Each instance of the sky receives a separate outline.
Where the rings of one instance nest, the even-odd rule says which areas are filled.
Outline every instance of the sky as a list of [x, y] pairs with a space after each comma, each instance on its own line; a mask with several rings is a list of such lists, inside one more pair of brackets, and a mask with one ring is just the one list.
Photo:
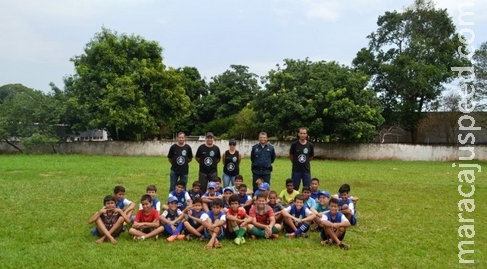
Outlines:
[[[415, 0], [355, 0], [351, 1], [335, 0], [245, 0], [238, 1], [222, 0], [81, 0], [0, 0], [0, 85], [15, 83], [46, 92], [51, 91], [48, 83], [52, 82], [64, 89], [63, 77], [76, 73], [70, 58], [84, 53], [83, 48], [103, 27], [122, 33], [139, 35], [148, 40], [157, 41], [163, 49], [163, 61], [166, 66], [177, 68], [187, 66], [196, 67], [207, 80], [226, 71], [234, 64], [249, 66], [249, 71], [261, 76], [265, 75], [278, 64], [282, 64], [284, 59], [303, 59], [307, 57], [313, 61], [336, 61], [341, 64], [350, 65], [357, 52], [368, 45], [367, 35], [377, 30], [377, 19], [387, 11], [401, 11]], [[436, 0], [436, 7], [447, 9], [457, 29], [470, 29], [474, 34], [471, 46], [478, 48], [481, 43], [487, 41], [487, 1], [473, 0]], [[473, 25], [461, 25], [458, 17], [460, 4], [466, 4], [462, 11], [474, 13], [463, 17], [465, 22], [473, 22]]]

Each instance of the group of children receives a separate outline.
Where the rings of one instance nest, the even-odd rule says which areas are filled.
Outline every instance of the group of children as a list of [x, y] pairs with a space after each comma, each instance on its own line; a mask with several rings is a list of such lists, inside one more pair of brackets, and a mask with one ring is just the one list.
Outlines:
[[207, 193], [202, 193], [200, 182], [194, 182], [191, 189], [186, 192], [184, 181], [177, 182], [175, 189], [169, 193], [167, 204], [163, 206], [156, 197], [157, 191], [155, 185], [149, 185], [140, 200], [139, 210], [132, 216], [135, 204], [125, 198], [125, 187], [116, 185], [113, 195], [106, 196], [103, 201], [104, 206], [89, 219], [89, 223], [95, 223], [96, 227], [91, 230], [92, 234], [99, 237], [97, 244], [109, 240], [113, 245], [117, 242], [115, 238], [129, 226], [128, 232], [135, 240], [158, 239], [161, 234], [166, 234], [168, 243], [178, 239], [206, 241], [205, 249], [220, 248], [222, 238], [232, 239], [237, 246], [246, 243], [245, 235], [252, 239], [261, 238], [278, 239], [280, 232], [284, 230], [286, 238], [308, 237], [310, 228], [314, 224], [313, 231], [319, 231], [322, 245], [336, 245], [344, 249], [350, 249], [349, 245], [342, 242], [345, 236], [346, 228], [356, 224], [355, 205], [358, 199], [350, 196], [350, 187], [347, 183], [340, 187], [337, 195], [331, 196], [329, 191], [319, 191], [319, 179], [313, 178], [309, 187], [303, 187], [301, 194], [294, 190], [292, 179], [286, 179], [286, 187], [278, 196], [275, 191], [271, 191], [268, 183], [259, 182], [259, 190], [254, 193], [244, 184], [242, 176], [237, 176], [234, 186], [221, 189], [221, 180], [207, 184]]

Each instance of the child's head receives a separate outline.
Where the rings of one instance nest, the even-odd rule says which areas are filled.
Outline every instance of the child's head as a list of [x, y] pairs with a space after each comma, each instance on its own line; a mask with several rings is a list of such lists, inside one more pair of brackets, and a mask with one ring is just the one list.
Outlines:
[[177, 181], [177, 182], [175, 186], [175, 191], [177, 194], [181, 194], [184, 191], [185, 187], [185, 182], [181, 180]]
[[273, 191], [270, 191], [268, 196], [269, 204], [271, 205], [275, 205], [277, 202], [277, 192]]
[[173, 196], [172, 196], [168, 198], [168, 205], [169, 209], [173, 211], [177, 209], [178, 205], [178, 201], [179, 202], [177, 198]]
[[257, 196], [256, 203], [257, 201], [257, 208], [260, 209], [264, 209], [266, 202], [267, 197], [266, 194], [262, 193], [259, 193]]
[[247, 187], [246, 185], [242, 183], [239, 187], [238, 189], [239, 193], [240, 196], [242, 197], [246, 195], [247, 193]]
[[125, 190], [125, 188], [123, 186], [119, 185], [114, 188], [114, 192], [115, 200], [118, 201], [124, 198]]
[[294, 203], [297, 209], [299, 210], [304, 206], [305, 198], [303, 194], [299, 194], [295, 197], [294, 202]]
[[339, 188], [338, 192], [340, 196], [341, 199], [345, 201], [348, 200], [348, 195], [350, 191], [350, 185], [346, 184], [344, 184]]
[[192, 188], [192, 189], [194, 193], [198, 193], [200, 191], [201, 187], [201, 183], [199, 181], [195, 181], [194, 183], [193, 181]]
[[141, 197], [140, 202], [142, 205], [142, 209], [146, 212], [150, 211], [152, 203], [152, 197], [148, 194], [146, 194]]
[[222, 179], [220, 177], [216, 177], [214, 180], [214, 183], [215, 181], [217, 188], [215, 189], [220, 189], [221, 183], [222, 183]]
[[223, 208], [223, 203], [221, 199], [219, 198], [215, 198], [212, 203], [212, 208], [211, 206], [213, 214], [217, 214], [220, 213], [222, 206]]
[[290, 178], [288, 178], [288, 180], [287, 178], [285, 182], [286, 186], [287, 192], [290, 193], [294, 191], [294, 187], [293, 180]]
[[108, 195], [104, 197], [103, 202], [105, 209], [110, 209], [108, 210], [114, 209], [116, 204], [115, 197], [111, 195]]
[[235, 178], [235, 188], [236, 186], [237, 190], [241, 183], [242, 184], [243, 182], [243, 176], [241, 175], [236, 175]]
[[302, 189], [302, 193], [305, 199], [308, 200], [310, 198], [311, 194], [311, 190], [309, 186], [304, 186]]
[[270, 190], [270, 185], [266, 182], [265, 182], [261, 184], [259, 188], [259, 194], [261, 193], [266, 195], [267, 196]]
[[325, 191], [321, 191], [318, 196], [318, 200], [321, 205], [324, 206], [328, 204], [330, 197], [330, 196], [329, 192]]
[[311, 180], [310, 187], [312, 192], [316, 192], [318, 190], [319, 184], [319, 179], [317, 178], [312, 178]]
[[224, 187], [223, 194], [224, 199], [228, 201], [230, 196], [232, 196], [234, 193], [233, 189], [230, 187], [226, 187], [225, 189]]
[[215, 195], [216, 194], [216, 190], [217, 186], [215, 182], [209, 182], [208, 185], [207, 189], [209, 194], [211, 195]]
[[146, 193], [152, 197], [153, 198], [155, 197], [157, 193], [157, 189], [155, 185], [149, 185], [148, 187], [147, 185], [146, 192]]
[[338, 199], [333, 197], [333, 198], [330, 199], [329, 204], [329, 208], [331, 213], [336, 213], [338, 211], [339, 205], [339, 201]]
[[202, 204], [203, 202], [201, 198], [197, 197], [196, 197], [193, 199], [192, 208], [195, 212], [200, 212], [202, 209]]
[[230, 208], [232, 208], [232, 210], [237, 211], [240, 206], [240, 197], [238, 195], [234, 194], [235, 195], [231, 195], [229, 199]]
[[256, 181], [257, 186], [260, 187], [264, 182], [265, 181], [261, 178], [257, 178]]

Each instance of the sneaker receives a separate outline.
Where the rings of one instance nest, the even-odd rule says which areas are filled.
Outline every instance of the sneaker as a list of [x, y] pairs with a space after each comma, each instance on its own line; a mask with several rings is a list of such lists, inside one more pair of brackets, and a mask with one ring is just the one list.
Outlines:
[[271, 238], [274, 239], [278, 239], [279, 237], [279, 235], [277, 234], [272, 234]]
[[145, 240], [145, 236], [141, 236], [136, 238], [138, 239], [136, 240], [140, 241], [144, 241]]
[[191, 241], [192, 239], [192, 238], [191, 234], [187, 234], [189, 235], [186, 235], [185, 239], [188, 241]]
[[185, 239], [185, 235], [184, 234], [180, 234], [175, 237], [179, 240], [181, 240]]
[[286, 237], [289, 238], [295, 238], [295, 234], [293, 233], [286, 233]]
[[339, 244], [339, 247], [345, 250], [349, 250], [350, 249], [350, 245], [346, 244], [342, 242]]
[[245, 244], [246, 242], [245, 238], [243, 236], [240, 240], [241, 244]]
[[170, 236], [166, 239], [168, 242], [173, 242], [176, 238], [176, 236], [174, 235]]
[[234, 242], [236, 245], [240, 245], [241, 243], [241, 238], [238, 238], [238, 237], [234, 239]]

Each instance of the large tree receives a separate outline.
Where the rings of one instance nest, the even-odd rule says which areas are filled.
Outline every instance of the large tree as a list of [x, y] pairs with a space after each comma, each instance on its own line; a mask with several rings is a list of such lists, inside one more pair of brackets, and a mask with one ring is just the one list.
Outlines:
[[278, 65], [276, 70], [271, 70], [266, 77], [265, 90], [259, 91], [252, 105], [255, 112], [255, 118], [258, 129], [266, 131], [270, 134], [283, 138], [294, 136], [300, 127], [308, 127], [310, 136], [315, 139], [328, 141], [332, 140], [346, 143], [357, 142], [370, 142], [377, 134], [377, 126], [382, 125], [381, 107], [373, 91], [365, 89], [369, 78], [360, 71], [355, 71], [348, 67], [332, 62], [286, 59], [283, 67]]
[[417, 142], [417, 130], [419, 121], [425, 116], [423, 112], [429, 104], [439, 97], [444, 89], [444, 84], [451, 82], [457, 74], [451, 71], [451, 67], [469, 65], [469, 61], [461, 58], [457, 48], [461, 47], [463, 52], [467, 52], [466, 46], [460, 42], [454, 25], [446, 9], [437, 9], [432, 1], [426, 0], [416, 0], [412, 6], [407, 8], [402, 12], [387, 12], [377, 19], [378, 29], [369, 35], [369, 47], [359, 51], [353, 62], [355, 67], [372, 76], [372, 86], [379, 95], [384, 106], [384, 116], [388, 125], [398, 124], [410, 132], [413, 143]]
[[62, 103], [52, 94], [44, 94], [43, 92], [26, 87], [20, 84], [10, 84], [0, 87], [0, 139], [8, 143], [20, 151], [22, 151], [11, 141], [19, 139], [26, 146], [34, 144], [51, 144], [60, 141], [56, 132], [57, 126], [60, 122], [64, 109]]
[[186, 116], [189, 112], [190, 101], [181, 83], [182, 77], [180, 73], [173, 69], [167, 69], [162, 61], [162, 48], [154, 41], [148, 41], [139, 36], [122, 34], [103, 28], [86, 46], [83, 54], [76, 56], [71, 59], [75, 67], [76, 74], [65, 78], [65, 85], [71, 119], [75, 118], [73, 128], [78, 131], [106, 128], [115, 140], [139, 140], [161, 136], [177, 118]]
[[477, 96], [481, 99], [485, 100], [487, 97], [487, 41], [482, 43], [480, 47], [476, 50], [473, 56], [475, 72], [475, 87]]

